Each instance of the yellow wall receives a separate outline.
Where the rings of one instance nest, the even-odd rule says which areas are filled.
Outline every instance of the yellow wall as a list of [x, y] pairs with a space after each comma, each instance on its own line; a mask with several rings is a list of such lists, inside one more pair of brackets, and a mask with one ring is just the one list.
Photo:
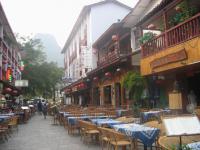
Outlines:
[[[193, 64], [194, 63], [200, 61], [200, 37], [198, 37], [191, 40], [187, 41], [183, 43], [166, 49], [152, 55], [148, 57], [141, 59], [141, 74], [144, 75], [150, 75], [150, 74], [159, 72], [164, 71], [171, 69], [182, 67]], [[184, 48], [187, 54], [188, 58], [188, 59], [182, 61], [171, 63], [161, 66], [158, 67], [153, 69], [153, 71], [150, 65], [150, 63], [154, 60], [163, 57], [167, 55], [172, 54], [181, 50], [183, 50]]]
[[[98, 86], [101, 90], [100, 91], [100, 96], [101, 104], [104, 104], [104, 92], [103, 88], [106, 86], [111, 85], [111, 91], [112, 95], [111, 93], [112, 105], [115, 106], [116, 106], [115, 97], [115, 89], [114, 91], [115, 87], [115, 83], [120, 83], [122, 78], [125, 74], [126, 73], [121, 73], [120, 75], [116, 75], [110, 79], [103, 81], [105, 82], [100, 82], [98, 85]], [[123, 103], [123, 98], [121, 94], [121, 100]], [[121, 90], [123, 89], [122, 87]]]

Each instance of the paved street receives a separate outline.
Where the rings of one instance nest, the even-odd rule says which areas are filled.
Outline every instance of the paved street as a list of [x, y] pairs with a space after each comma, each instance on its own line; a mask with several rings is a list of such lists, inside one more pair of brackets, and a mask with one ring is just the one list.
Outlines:
[[58, 125], [52, 125], [52, 118], [48, 116], [46, 120], [44, 120], [42, 116], [37, 115], [33, 117], [32, 117], [27, 124], [24, 124], [19, 126], [19, 131], [14, 133], [10, 139], [9, 137], [9, 141], [4, 143], [0, 143], [0, 150], [99, 150], [101, 149], [99, 145], [84, 145], [80, 139], [80, 136], [69, 136], [64, 128]]

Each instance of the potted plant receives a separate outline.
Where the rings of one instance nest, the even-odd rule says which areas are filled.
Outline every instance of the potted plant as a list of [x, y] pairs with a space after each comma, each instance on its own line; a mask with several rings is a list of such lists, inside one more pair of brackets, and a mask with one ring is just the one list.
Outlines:
[[147, 32], [145, 33], [144, 34], [140, 39], [139, 37], [139, 41], [142, 45], [143, 44], [147, 42], [156, 36], [157, 35], [152, 32]]
[[129, 71], [124, 77], [122, 81], [122, 85], [125, 89], [129, 91], [131, 97], [134, 101], [133, 103], [132, 108], [134, 115], [138, 117], [139, 113], [139, 108], [141, 107], [140, 102], [144, 88], [145, 88], [145, 81], [143, 77], [137, 72], [131, 71]]

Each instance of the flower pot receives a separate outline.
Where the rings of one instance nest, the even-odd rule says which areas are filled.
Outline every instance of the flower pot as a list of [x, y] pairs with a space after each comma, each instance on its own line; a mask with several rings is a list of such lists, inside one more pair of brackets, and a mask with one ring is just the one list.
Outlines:
[[182, 12], [182, 8], [180, 6], [176, 6], [175, 9], [177, 12]]
[[156, 28], [157, 27], [153, 24], [150, 24], [146, 27], [151, 30], [152, 30]]

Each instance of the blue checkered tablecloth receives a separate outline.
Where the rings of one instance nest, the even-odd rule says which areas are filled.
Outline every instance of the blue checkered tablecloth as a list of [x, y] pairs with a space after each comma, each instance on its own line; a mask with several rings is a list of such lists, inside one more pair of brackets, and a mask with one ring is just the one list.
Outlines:
[[115, 130], [125, 134], [126, 135], [132, 138], [136, 139], [140, 139], [145, 146], [152, 146], [152, 145], [154, 142], [156, 138], [159, 134], [159, 129], [155, 128], [147, 127], [146, 126], [133, 123], [129, 124], [124, 124], [114, 125], [112, 126]]
[[102, 119], [91, 119], [91, 122], [99, 126], [107, 125], [110, 126], [117, 124], [121, 124], [123, 122], [115, 120], [114, 120], [110, 118], [106, 118]]
[[159, 118], [162, 113], [168, 113], [171, 111], [169, 110], [163, 110], [159, 111], [155, 111], [141, 112], [140, 116], [141, 115], [142, 122], [145, 122], [149, 120], [150, 118], [155, 117]]
[[117, 117], [121, 117], [123, 112], [127, 112], [129, 110], [123, 109], [119, 109], [115, 111], [117, 112], [116, 113]]
[[76, 117], [72, 116], [73, 117], [68, 117], [67, 119], [69, 124], [72, 125], [74, 125], [78, 122], [76, 121], [80, 119], [81, 120], [86, 120], [86, 121], [93, 118], [106, 118], [109, 116], [80, 116]]
[[186, 145], [193, 150], [200, 150], [200, 142], [197, 142], [188, 144]]
[[10, 119], [11, 116], [7, 115], [0, 115], [0, 122], [2, 122], [6, 120]]

